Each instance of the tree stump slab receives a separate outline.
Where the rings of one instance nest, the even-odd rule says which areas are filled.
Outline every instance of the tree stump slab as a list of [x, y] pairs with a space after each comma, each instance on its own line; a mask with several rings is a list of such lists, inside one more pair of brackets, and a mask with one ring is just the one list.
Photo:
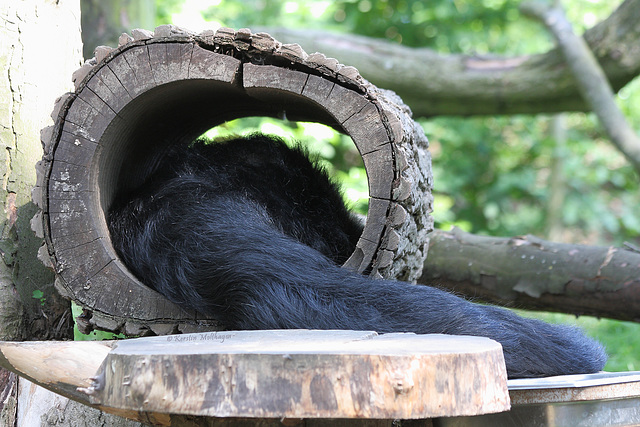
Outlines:
[[108, 411], [129, 414], [151, 413], [157, 419], [163, 419], [158, 414], [187, 415], [227, 418], [266, 418], [421, 419], [444, 416], [474, 415], [506, 411], [510, 407], [504, 363], [501, 346], [488, 338], [439, 335], [393, 334], [379, 335], [374, 332], [348, 331], [275, 330], [271, 331], [226, 331], [149, 337], [104, 343], [0, 343], [4, 365], [49, 388]]
[[357, 70], [318, 53], [309, 55], [297, 45], [283, 45], [267, 34], [223, 29], [196, 34], [170, 26], [161, 26], [153, 32], [134, 30], [131, 36], [123, 36], [119, 48], [98, 47], [95, 57], [74, 74], [75, 92], [62, 95], [52, 113], [56, 125], [41, 132], [46, 154], [37, 167], [38, 183], [32, 196], [41, 210], [32, 223], [35, 231], [44, 237], [47, 245], [39, 254], [57, 273], [57, 286], [61, 293], [86, 309], [81, 324], [85, 332], [94, 328], [139, 335], [212, 330], [219, 328], [215, 321], [183, 310], [139, 282], [121, 262], [111, 245], [105, 218], [117, 191], [124, 191], [144, 180], [139, 166], [155, 162], [171, 144], [194, 139], [208, 129], [232, 119], [251, 116], [267, 116], [322, 123], [350, 136], [361, 154], [368, 176], [370, 206], [363, 233], [345, 267], [372, 275], [414, 281], [421, 275], [428, 245], [427, 233], [431, 230], [432, 183], [428, 142], [420, 126], [412, 120], [410, 111], [394, 93], [378, 89], [360, 76]]
[[86, 342], [0, 342], [0, 365], [54, 392], [111, 413], [155, 425], [184, 425], [198, 417], [202, 425], [282, 425], [281, 420], [287, 418], [285, 425], [317, 425], [392, 426], [397, 419], [413, 419], [411, 426], [571, 425], [596, 427], [638, 425], [640, 421], [640, 372], [601, 373], [532, 379], [507, 380], [500, 345], [486, 338], [434, 335], [390, 334], [380, 336], [373, 332], [349, 331], [288, 331], [227, 331], [150, 337], [121, 341]]

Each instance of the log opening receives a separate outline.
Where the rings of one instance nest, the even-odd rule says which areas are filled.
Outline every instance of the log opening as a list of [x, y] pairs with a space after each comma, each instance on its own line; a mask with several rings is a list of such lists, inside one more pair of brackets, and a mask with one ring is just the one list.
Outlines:
[[308, 55], [296, 45], [282, 45], [267, 35], [225, 29], [196, 35], [178, 31], [173, 27], [159, 27], [154, 34], [134, 29], [134, 38], [124, 36], [118, 49], [97, 48], [96, 57], [76, 73], [76, 91], [61, 98], [54, 111], [55, 126], [43, 131], [45, 155], [38, 168], [39, 177], [33, 200], [41, 207], [42, 231], [61, 292], [88, 310], [83, 329], [97, 328], [134, 334], [184, 332], [216, 328], [215, 322], [184, 311], [136, 280], [112, 249], [105, 217], [117, 193], [140, 184], [145, 177], [139, 174], [145, 164], [157, 161], [171, 143], [194, 139], [207, 130], [229, 120], [251, 116], [286, 117], [290, 120], [322, 123], [350, 136], [361, 154], [368, 177], [370, 200], [366, 224], [356, 249], [345, 265], [361, 272], [368, 268], [376, 275], [414, 280], [420, 275], [428, 244], [426, 234], [432, 229], [430, 160], [425, 135], [395, 94], [381, 90], [364, 81], [352, 67], [346, 67], [320, 54]]

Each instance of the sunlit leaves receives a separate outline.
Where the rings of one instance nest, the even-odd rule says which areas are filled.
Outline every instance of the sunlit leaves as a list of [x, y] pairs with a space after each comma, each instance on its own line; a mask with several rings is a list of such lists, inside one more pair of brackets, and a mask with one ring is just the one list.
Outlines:
[[566, 240], [585, 243], [621, 243], [625, 240], [638, 239], [640, 219], [636, 207], [640, 205], [640, 193], [637, 176], [619, 152], [604, 138], [592, 116], [581, 114], [570, 114], [568, 122], [571, 128], [566, 146], [558, 154], [554, 142], [548, 136], [548, 117], [503, 117], [476, 119], [443, 118], [430, 120], [423, 125], [435, 148], [433, 154], [436, 194], [454, 201], [448, 208], [456, 215], [435, 213], [436, 225], [447, 229], [450, 223], [457, 221], [472, 224], [472, 232], [508, 236], [529, 233], [543, 236], [547, 227], [545, 209], [550, 197], [550, 160], [552, 155], [560, 154], [563, 162], [562, 177], [566, 189], [561, 218], [567, 230]]

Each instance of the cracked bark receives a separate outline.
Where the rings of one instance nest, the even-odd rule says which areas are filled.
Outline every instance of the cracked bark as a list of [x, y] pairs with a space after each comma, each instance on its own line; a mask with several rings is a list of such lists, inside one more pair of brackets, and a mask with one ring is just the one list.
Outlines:
[[473, 235], [454, 228], [451, 232], [437, 231], [431, 234], [429, 253], [424, 269], [425, 273], [418, 282], [448, 289], [467, 297], [518, 308], [590, 315], [640, 322], [640, 252], [612, 247], [577, 245], [547, 241], [531, 236], [504, 238]]

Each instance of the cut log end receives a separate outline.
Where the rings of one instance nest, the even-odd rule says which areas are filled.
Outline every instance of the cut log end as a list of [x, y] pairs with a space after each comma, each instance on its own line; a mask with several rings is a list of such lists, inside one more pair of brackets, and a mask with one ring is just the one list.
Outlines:
[[417, 279], [423, 266], [427, 231], [431, 228], [430, 163], [425, 159], [426, 137], [396, 96], [366, 83], [353, 68], [346, 67], [319, 54], [307, 55], [298, 45], [282, 45], [267, 35], [222, 29], [215, 33], [196, 35], [170, 27], [160, 27], [154, 33], [136, 30], [117, 49], [97, 48], [98, 61], [89, 61], [76, 76], [76, 88], [55, 111], [56, 127], [42, 134], [47, 150], [35, 197], [42, 210], [43, 231], [62, 292], [92, 313], [85, 326], [124, 332], [193, 331], [216, 327], [216, 323], [180, 309], [137, 281], [126, 269], [111, 246], [105, 217], [116, 194], [145, 180], [140, 166], [157, 161], [169, 144], [196, 138], [208, 129], [232, 119], [249, 116], [268, 116], [323, 123], [349, 135], [362, 155], [369, 180], [370, 208], [362, 237], [346, 266], [360, 272], [370, 270], [372, 275], [394, 276], [409, 280]]

